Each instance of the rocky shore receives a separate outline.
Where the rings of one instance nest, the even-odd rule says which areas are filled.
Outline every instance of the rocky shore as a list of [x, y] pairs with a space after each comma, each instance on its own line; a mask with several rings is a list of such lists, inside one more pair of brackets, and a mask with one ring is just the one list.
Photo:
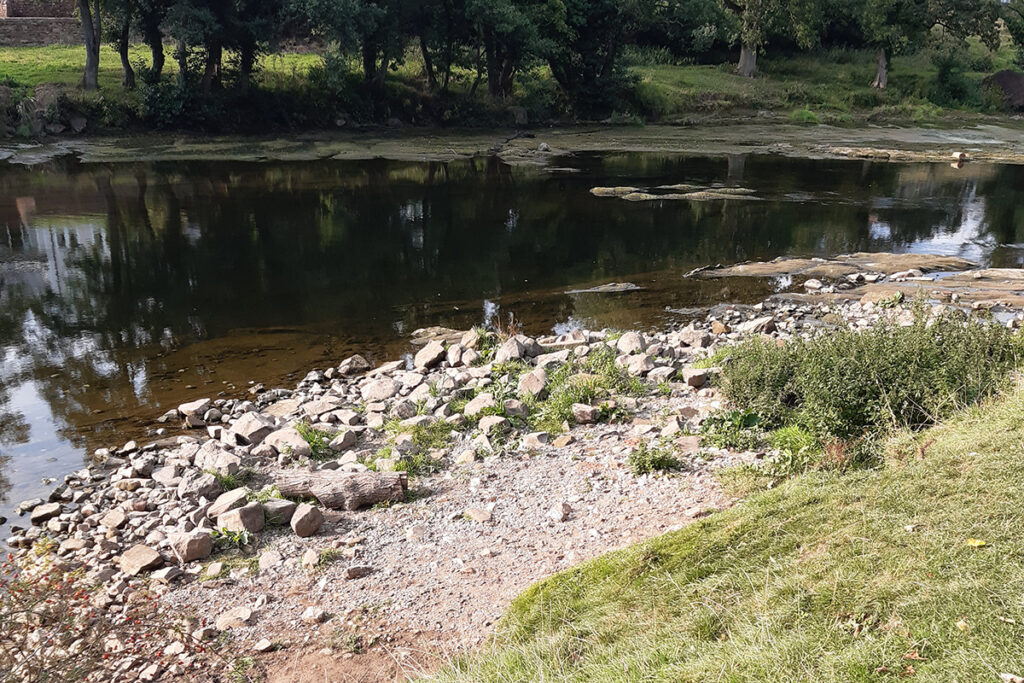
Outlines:
[[[7, 542], [23, 560], [43, 545], [63, 568], [81, 568], [96, 590], [93, 605], [115, 614], [140, 591], [154, 591], [175, 613], [194, 617], [188, 638], [221, 644], [228, 633], [236, 652], [258, 655], [271, 680], [322, 680], [327, 673], [357, 671], [371, 679], [390, 679], [429, 669], [440, 658], [482, 643], [513, 596], [538, 579], [610, 550], [671, 530], [737, 502], [721, 488], [716, 471], [773, 455], [765, 452], [734, 452], [701, 444], [700, 426], [708, 416], [725, 408], [708, 361], [716, 348], [756, 334], [781, 338], [812, 334], [839, 324], [869, 325], [905, 297], [921, 296], [934, 306], [959, 305], [1007, 310], [1007, 324], [1020, 324], [1019, 272], [980, 270], [962, 259], [921, 255], [858, 254], [831, 260], [792, 259], [691, 273], [691, 277], [787, 277], [786, 290], [756, 306], [725, 305], [686, 325], [666, 330], [621, 332], [577, 330], [564, 335], [532, 337], [517, 332], [433, 328], [415, 333], [412, 354], [374, 368], [358, 354], [326, 369], [313, 370], [293, 389], [252, 387], [249, 398], [199, 397], [160, 417], [154, 442], [99, 449], [92, 464], [66, 477], [46, 500], [25, 501], [19, 509], [26, 519]], [[196, 654], [169, 642], [160, 662], [130, 662], [120, 680], [196, 678]], [[676, 459], [671, 472], [644, 465], [642, 454], [668, 452]], [[1007, 300], [973, 295], [984, 283]]]

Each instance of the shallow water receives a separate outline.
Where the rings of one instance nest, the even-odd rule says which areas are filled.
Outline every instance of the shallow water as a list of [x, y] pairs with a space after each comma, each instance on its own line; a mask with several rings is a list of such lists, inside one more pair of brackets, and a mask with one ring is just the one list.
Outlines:
[[[686, 319], [684, 311], [727, 301], [757, 301], [778, 283], [692, 280], [681, 277], [694, 267], [787, 255], [830, 255], [858, 250], [940, 252], [1009, 267], [1024, 263], [1024, 167], [992, 165], [896, 164], [854, 161], [795, 160], [771, 156], [694, 157], [679, 154], [578, 154], [556, 160], [554, 168], [506, 165], [493, 156], [452, 162], [336, 161], [282, 163], [170, 162], [83, 164], [67, 158], [32, 167], [0, 166], [0, 516], [23, 499], [47, 493], [43, 479], [78, 469], [93, 449], [147, 436], [157, 416], [188, 398], [243, 394], [251, 381], [291, 385], [311, 367], [323, 367], [357, 351], [377, 360], [405, 351], [410, 331], [430, 325], [464, 327], [514, 315], [531, 334], [580, 325], [595, 327], [669, 324]], [[751, 189], [753, 199], [633, 202], [590, 195], [590, 187], [625, 185], [647, 188], [677, 183]], [[632, 282], [640, 288], [621, 293], [568, 292], [610, 282]]]

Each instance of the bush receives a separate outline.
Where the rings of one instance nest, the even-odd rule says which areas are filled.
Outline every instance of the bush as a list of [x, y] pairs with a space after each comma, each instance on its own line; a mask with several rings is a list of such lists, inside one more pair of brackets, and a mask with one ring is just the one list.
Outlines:
[[679, 469], [681, 465], [680, 461], [664, 447], [651, 446], [646, 443], [642, 443], [628, 455], [628, 461], [632, 471], [637, 476], [657, 471], [665, 471]]
[[995, 322], [976, 320], [959, 311], [947, 311], [931, 317], [923, 306], [915, 309], [912, 324], [902, 326], [890, 316], [864, 332], [846, 328], [808, 340], [792, 340], [781, 346], [773, 340], [751, 340], [736, 346], [722, 367], [722, 390], [735, 405], [759, 415], [765, 428], [779, 428], [797, 424], [813, 433], [821, 446], [834, 439], [855, 441], [870, 433], [897, 428], [921, 429], [965, 406], [994, 394], [1005, 382], [1009, 373], [1018, 366], [1020, 338]]
[[800, 109], [792, 112], [789, 119], [795, 123], [807, 125], [817, 125], [819, 122], [817, 115], [809, 109]]
[[759, 427], [761, 420], [757, 414], [747, 410], [735, 410], [731, 411], [722, 411], [711, 415], [701, 424], [702, 438], [702, 444], [716, 447], [746, 450], [756, 448], [763, 440]]

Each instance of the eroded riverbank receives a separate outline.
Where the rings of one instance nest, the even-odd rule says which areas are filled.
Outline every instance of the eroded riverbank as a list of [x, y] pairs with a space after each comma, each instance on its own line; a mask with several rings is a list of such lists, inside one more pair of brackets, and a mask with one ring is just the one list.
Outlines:
[[[229, 630], [243, 650], [276, 651], [263, 660], [276, 680], [296, 680], [298, 662], [310, 673], [357, 671], [378, 677], [416, 673], [440, 657], [481, 642], [510, 598], [534, 580], [595, 555], [676, 527], [733, 503], [713, 474], [724, 467], [774, 456], [769, 452], [736, 452], [709, 446], [698, 437], [705, 419], [724, 406], [711, 370], [697, 367], [718, 348], [756, 334], [779, 338], [824, 333], [837, 324], [870, 325], [881, 316], [911, 317], [913, 305], [986, 308], [1016, 327], [1024, 317], [1018, 300], [956, 300], [946, 281], [999, 279], [1004, 294], [1024, 279], [1022, 270], [986, 272], [961, 259], [926, 255], [860, 254], [828, 260], [786, 260], [696, 272], [692, 278], [801, 277], [800, 292], [775, 296], [755, 306], [723, 305], [689, 326], [621, 334], [580, 330], [551, 337], [501, 336], [433, 328], [418, 336], [415, 355], [374, 368], [357, 357], [308, 374], [295, 390], [256, 390], [251, 401], [198, 399], [167, 414], [163, 424], [173, 433], [160, 442], [98, 452], [101, 463], [68, 479], [44, 505], [28, 506], [36, 524], [15, 545], [53, 535], [61, 562], [85, 565], [110, 610], [147, 585], [156, 587], [166, 601], [215, 625], [213, 630], [197, 626], [196, 639]], [[328, 509], [324, 497], [297, 506], [274, 491], [287, 472], [306, 471], [326, 477], [394, 477], [406, 470], [407, 493], [372, 509]], [[919, 301], [875, 298], [871, 286], [920, 284]], [[215, 549], [209, 535], [220, 527], [247, 534], [238, 550]], [[648, 473], [639, 464], [659, 453], [679, 458], [675, 474]], [[188, 671], [191, 654], [159, 665], [170, 674]]]

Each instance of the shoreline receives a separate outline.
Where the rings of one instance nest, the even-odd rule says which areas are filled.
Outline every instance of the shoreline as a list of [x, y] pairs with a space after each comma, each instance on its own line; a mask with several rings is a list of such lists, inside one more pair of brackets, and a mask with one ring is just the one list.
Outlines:
[[[265, 664], [276, 672], [301, 653], [342, 668], [380, 665], [379, 653], [393, 642], [409, 650], [407, 665], [414, 670], [419, 646], [463, 649], [481, 644], [512, 597], [536, 580], [608, 551], [678, 527], [736, 503], [714, 478], [717, 470], [771, 455], [703, 447], [698, 436], [703, 418], [725, 407], [710, 371], [697, 366], [718, 346], [763, 333], [778, 338], [810, 334], [837, 324], [867, 325], [901, 302], [924, 296], [937, 306], [960, 306], [1013, 314], [1007, 324], [1019, 325], [1024, 301], [1014, 293], [1024, 270], [977, 269], [967, 261], [923, 255], [858, 254], [834, 259], [790, 259], [701, 271], [696, 277], [793, 277], [808, 294], [781, 294], [753, 306], [734, 305], [681, 329], [619, 333], [579, 331], [547, 339], [434, 329], [420, 336], [417, 354], [372, 368], [358, 356], [307, 374], [294, 390], [270, 389], [247, 399], [197, 399], [164, 416], [164, 425], [181, 420], [189, 427], [159, 442], [97, 452], [106, 461], [69, 476], [49, 498], [26, 510], [34, 524], [15, 544], [23, 548], [43, 536], [60, 540], [55, 555], [70, 566], [84, 565], [109, 609], [124, 603], [132, 593], [152, 585], [170, 605], [214, 622], [233, 612], [246, 618], [222, 623], [248, 651], [284, 647], [281, 656], [268, 655]], [[292, 471], [398, 479], [404, 466], [406, 488], [379, 504], [348, 510], [281, 499], [272, 490]], [[635, 473], [633, 461], [640, 446], [671, 449], [683, 463], [676, 474]], [[233, 550], [215, 550], [211, 532], [222, 527], [250, 534]], [[190, 661], [174, 664], [187, 672]]]
[[496, 155], [508, 164], [546, 166], [561, 155], [590, 152], [639, 152], [694, 153], [717, 156], [735, 154], [772, 154], [797, 158], [916, 162], [950, 162], [954, 153], [963, 153], [973, 162], [1024, 164], [1024, 149], [1020, 119], [1005, 117], [957, 126], [929, 126], [863, 125], [846, 128], [826, 125], [807, 126], [751, 120], [714, 125], [671, 125], [657, 124], [638, 126], [586, 125], [518, 131], [511, 129], [442, 129], [397, 131], [388, 133], [354, 131], [301, 134], [285, 137], [203, 136], [188, 134], [147, 133], [135, 136], [73, 138], [41, 143], [0, 143], [0, 162], [33, 166], [71, 155], [82, 163], [130, 163], [160, 161], [298, 162], [384, 159], [400, 161], [442, 162]]

